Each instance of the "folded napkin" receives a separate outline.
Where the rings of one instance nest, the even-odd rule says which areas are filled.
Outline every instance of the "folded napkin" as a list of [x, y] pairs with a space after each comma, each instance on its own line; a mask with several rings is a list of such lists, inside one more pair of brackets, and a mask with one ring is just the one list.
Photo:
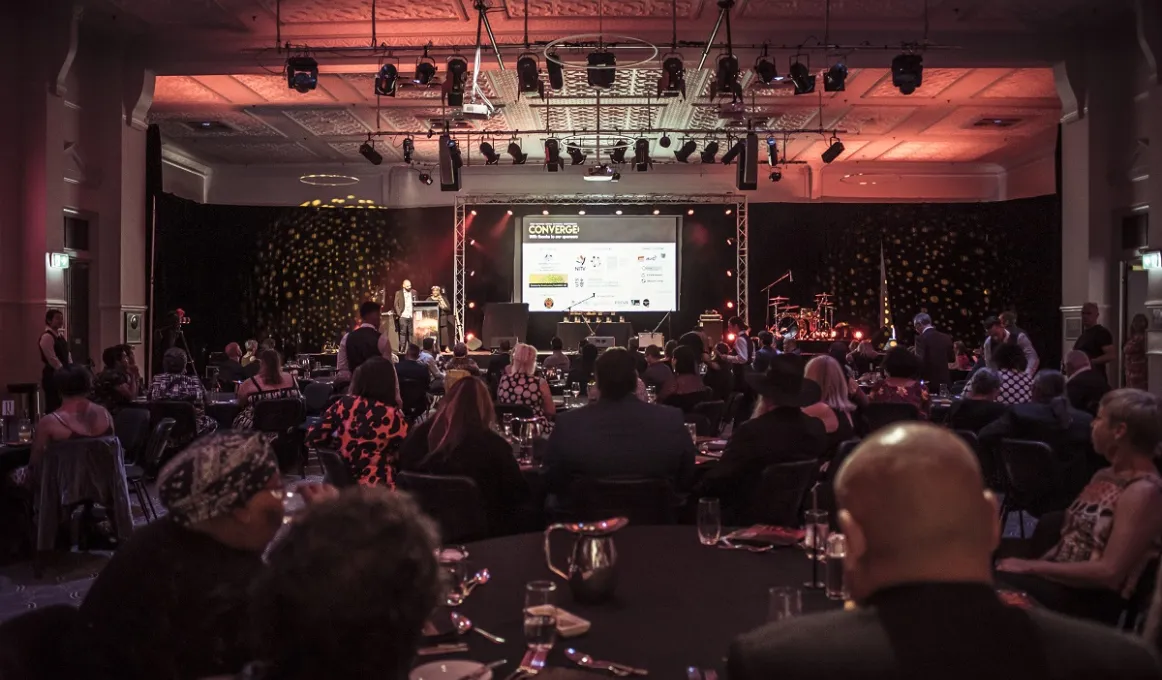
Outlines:
[[788, 546], [795, 545], [803, 539], [805, 533], [803, 529], [790, 528], [771, 525], [755, 525], [750, 527], [737, 530], [727, 535], [725, 539], [734, 543], [749, 543], [759, 545]]

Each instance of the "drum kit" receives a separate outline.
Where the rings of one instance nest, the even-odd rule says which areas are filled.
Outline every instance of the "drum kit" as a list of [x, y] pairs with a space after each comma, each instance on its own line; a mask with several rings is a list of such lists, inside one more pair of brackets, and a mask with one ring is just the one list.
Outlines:
[[831, 301], [834, 296], [828, 293], [815, 294], [814, 307], [789, 305], [790, 299], [784, 296], [769, 297], [770, 317], [773, 321], [770, 331], [787, 339], [806, 340], [825, 340], [833, 337], [835, 304]]

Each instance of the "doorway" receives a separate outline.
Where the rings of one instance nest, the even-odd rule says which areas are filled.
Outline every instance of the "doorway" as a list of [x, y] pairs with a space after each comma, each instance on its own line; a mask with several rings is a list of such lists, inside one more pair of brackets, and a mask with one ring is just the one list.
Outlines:
[[65, 274], [67, 313], [67, 337], [70, 351], [74, 363], [91, 364], [90, 343], [90, 262], [71, 258], [70, 264]]

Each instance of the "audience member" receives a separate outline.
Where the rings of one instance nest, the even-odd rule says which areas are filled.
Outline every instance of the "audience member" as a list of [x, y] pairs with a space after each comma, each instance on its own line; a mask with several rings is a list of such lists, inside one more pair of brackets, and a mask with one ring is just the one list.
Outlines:
[[1087, 355], [1094, 370], [1102, 374], [1108, 378], [1107, 366], [1117, 361], [1117, 353], [1113, 337], [1110, 331], [1098, 323], [1100, 313], [1097, 303], [1088, 302], [1083, 305], [1081, 310], [1082, 332], [1075, 341], [1073, 349], [1081, 351]]
[[644, 353], [640, 348], [639, 344], [639, 340], [637, 336], [631, 336], [628, 341], [627, 348], [634, 360], [636, 369], [640, 377], [644, 373], [648, 366]]
[[949, 365], [956, 360], [951, 336], [936, 330], [929, 314], [921, 313], [914, 317], [913, 326], [917, 334], [915, 345], [915, 353], [920, 363], [920, 379], [927, 382], [930, 386], [937, 388], [941, 385], [951, 386], [951, 377]]
[[477, 377], [481, 376], [481, 370], [477, 362], [468, 356], [468, 349], [466, 344], [462, 342], [457, 342], [452, 349], [452, 359], [447, 363], [446, 370], [460, 370], [467, 371], [470, 376]]
[[342, 396], [325, 411], [320, 422], [311, 426], [306, 435], [306, 445], [338, 450], [339, 455], [346, 461], [358, 483], [369, 486], [383, 486], [394, 489], [391, 465], [394, 447], [402, 442], [408, 431], [400, 406], [395, 367], [388, 360], [373, 356], [362, 364], [353, 377], [349, 393]]
[[770, 362], [778, 353], [774, 346], [775, 341], [774, 334], [766, 330], [758, 332], [759, 348], [755, 354], [753, 365], [754, 370], [758, 372], [765, 372], [768, 367]]
[[921, 365], [919, 359], [910, 351], [902, 347], [894, 347], [887, 352], [883, 361], [884, 379], [872, 387], [868, 395], [869, 403], [905, 403], [916, 407], [921, 417], [926, 417], [929, 400], [928, 391], [919, 379]]
[[668, 480], [678, 491], [688, 488], [693, 478], [696, 449], [678, 409], [644, 403], [634, 396], [637, 378], [632, 356], [623, 348], [612, 348], [604, 353], [595, 366], [597, 386], [600, 392], [600, 399], [586, 407], [563, 412], [557, 418], [556, 425], [549, 439], [545, 460], [545, 478], [549, 490], [560, 497], [563, 506], [568, 507], [571, 501], [566, 495], [570, 485], [577, 477], [602, 478], [633, 476]]
[[373, 357], [382, 357], [393, 362], [397, 359], [391, 350], [389, 338], [380, 332], [382, 305], [373, 301], [365, 301], [360, 305], [359, 312], [361, 323], [356, 329], [344, 335], [340, 341], [336, 361], [336, 373], [335, 380], [337, 384], [347, 383], [362, 363]]
[[961, 399], [954, 401], [948, 412], [945, 423], [950, 429], [968, 431], [978, 434], [984, 428], [1008, 412], [1008, 406], [996, 402], [1001, 390], [1001, 379], [998, 373], [988, 368], [980, 368], [974, 374], [966, 387]]
[[[193, 404], [196, 417], [196, 433], [192, 436], [199, 437], [212, 432], [218, 427], [216, 421], [207, 415], [205, 410], [210, 397], [197, 377], [185, 374], [187, 359], [186, 352], [180, 348], [172, 347], [163, 353], [162, 362], [163, 373], [154, 376], [147, 394], [148, 401], [185, 401]], [[182, 446], [190, 439], [178, 441], [171, 437], [171, 445]]]
[[489, 363], [488, 372], [489, 383], [494, 392], [501, 376], [507, 372], [507, 368], [511, 363], [511, 357], [512, 343], [507, 339], [502, 339], [499, 344], [499, 351], [492, 356]]
[[249, 369], [241, 365], [242, 351], [238, 343], [232, 342], [225, 347], [224, 353], [226, 358], [215, 365], [218, 370], [218, 384], [227, 391], [235, 391], [237, 384], [257, 374], [257, 364], [252, 365]]
[[971, 351], [963, 341], [956, 341], [954, 344], [954, 350], [956, 358], [954, 368], [961, 371], [971, 371], [976, 362], [976, 358]]
[[437, 347], [435, 337], [427, 337], [423, 339], [422, 350], [417, 360], [428, 369], [431, 377], [431, 387], [434, 391], [442, 389], [445, 376], [439, 365], [438, 357], [439, 351]]
[[1030, 678], [1051, 679], [1112, 677], [1155, 678], [1162, 672], [1156, 659], [1138, 642], [1115, 632], [1059, 616], [1038, 607], [1026, 609], [1005, 605], [993, 590], [989, 557], [1000, 541], [996, 499], [982, 487], [981, 473], [973, 452], [953, 433], [923, 423], [888, 426], [872, 435], [845, 461], [836, 478], [840, 526], [847, 539], [846, 582], [859, 608], [789, 619], [768, 625], [738, 638], [732, 645], [728, 665], [731, 680], [755, 680], [774, 677], [845, 678]]
[[668, 363], [672, 362], [673, 352], [678, 346], [677, 340], [671, 339], [665, 343], [663, 350], [664, 360]]
[[130, 371], [129, 358], [123, 345], [117, 345], [105, 349], [102, 353], [103, 371], [97, 375], [93, 385], [92, 401], [104, 407], [111, 413], [115, 414], [134, 400], [140, 392], [140, 385], [137, 377]]
[[840, 341], [833, 341], [828, 348], [828, 355], [838, 363], [847, 378], [855, 378], [853, 371], [849, 365], [848, 360], [848, 349], [844, 342]]
[[804, 413], [819, 420], [824, 426], [828, 442], [825, 457], [829, 461], [842, 442], [855, 438], [854, 424], [851, 414], [857, 408], [850, 398], [850, 394], [858, 389], [846, 375], [841, 366], [833, 357], [820, 355], [813, 358], [806, 364], [805, 377], [819, 386], [821, 394], [818, 401], [802, 409]]
[[1101, 399], [1111, 388], [1103, 372], [1092, 369], [1088, 355], [1079, 350], [1072, 350], [1066, 354], [1064, 362], [1065, 373], [1068, 378], [1066, 389], [1070, 404], [1075, 408], [1086, 412], [1095, 416]]
[[869, 374], [877, 367], [881, 360], [881, 356], [869, 340], [860, 340], [856, 350], [850, 355], [849, 362], [852, 366], [857, 378]]
[[546, 417], [550, 419], [557, 415], [549, 384], [544, 378], [536, 375], [536, 350], [531, 345], [520, 343], [514, 348], [509, 372], [501, 376], [498, 384], [497, 403], [508, 405], [522, 405], [530, 408], [535, 417]]
[[1144, 314], [1135, 314], [1129, 326], [1127, 339], [1123, 351], [1125, 382], [1125, 387], [1144, 390], [1148, 390], [1148, 372], [1146, 350], [1146, 332], [1150, 323]]
[[234, 429], [247, 430], [253, 428], [254, 405], [261, 401], [277, 399], [303, 399], [295, 378], [282, 371], [282, 358], [275, 350], [262, 350], [259, 355], [260, 373], [240, 385], [236, 395], [240, 410], [233, 422]]
[[563, 351], [563, 340], [559, 337], [553, 337], [550, 343], [551, 353], [543, 362], [542, 365], [545, 370], [557, 370], [567, 374], [571, 366], [571, 360]]
[[248, 339], [245, 343], [245, 348], [246, 352], [241, 358], [240, 362], [243, 367], [248, 367], [253, 362], [257, 361], [257, 355], [259, 347], [257, 340], [253, 339]]
[[1026, 369], [1025, 363], [1026, 357], [1021, 348], [1013, 344], [1001, 344], [992, 355], [992, 361], [1001, 379], [1001, 390], [997, 398], [998, 403], [1011, 405], [1012, 404], [1026, 403], [1031, 400], [1032, 392], [1032, 375]]
[[440, 572], [435, 556], [439, 543], [433, 524], [406, 495], [365, 488], [344, 490], [335, 500], [309, 508], [270, 551], [269, 564], [253, 585], [251, 613], [258, 642], [258, 659], [239, 680], [359, 680], [375, 678], [398, 680], [408, 677], [426, 620], [436, 605], [441, 591]]
[[1094, 449], [1110, 462], [1110, 467], [1099, 470], [1068, 509], [1058, 543], [1038, 560], [1004, 559], [997, 566], [1005, 583], [1030, 594], [1037, 602], [1058, 612], [1115, 624], [1149, 562], [1158, 556], [1162, 532], [1162, 482], [1155, 464], [1155, 455], [1162, 440], [1162, 403], [1157, 396], [1139, 390], [1121, 389], [1108, 393], [1102, 400], [1091, 430]]
[[[79, 612], [84, 653], [78, 653], [78, 663], [88, 667], [84, 678], [117, 680], [194, 679], [238, 671], [253, 655], [247, 623], [248, 592], [253, 580], [263, 570], [262, 553], [283, 523], [282, 481], [268, 442], [259, 434], [224, 432], [197, 440], [167, 464], [158, 476], [157, 495], [168, 514], [138, 529], [103, 568], [86, 595]], [[306, 500], [313, 502], [328, 495], [321, 486], [298, 486]]]
[[[668, 405], [681, 409], [685, 413], [691, 413], [697, 404], [710, 400], [713, 396], [710, 389], [706, 386], [697, 371], [697, 365], [694, 352], [689, 347], [681, 346], [675, 349], [674, 358], [675, 375], [658, 393], [658, 400]], [[665, 366], [659, 362], [656, 366]]]
[[109, 410], [87, 398], [92, 390], [92, 377], [88, 368], [77, 364], [67, 364], [54, 373], [54, 388], [63, 401], [58, 408], [39, 420], [36, 427], [28, 465], [13, 471], [12, 480], [31, 489], [35, 495], [39, 491], [39, 473], [45, 452], [51, 443], [73, 439], [105, 436], [113, 434], [113, 420]]
[[996, 356], [1001, 347], [1008, 345], [1017, 347], [1024, 356], [1024, 370], [1030, 377], [1035, 374], [1039, 365], [1039, 358], [1027, 334], [1014, 327], [1012, 331], [1006, 327], [998, 317], [989, 317], [983, 323], [987, 336], [983, 344], [981, 359], [984, 365], [995, 370], [1002, 370]]
[[641, 374], [641, 378], [646, 385], [656, 389], [659, 397], [666, 393], [674, 379], [674, 372], [669, 361], [663, 355], [662, 350], [655, 345], [651, 345], [646, 348], [644, 353], [647, 364], [646, 370]]
[[821, 390], [818, 384], [804, 377], [804, 365], [800, 358], [781, 354], [772, 360], [766, 372], [749, 374], [750, 385], [759, 396], [754, 417], [735, 428], [720, 461], [705, 474], [698, 490], [700, 495], [720, 498], [726, 521], [744, 523], [750, 520], [745, 514], [764, 469], [773, 464], [805, 460], [820, 460], [825, 456], [828, 444], [825, 428], [820, 420], [804, 413], [801, 409], [820, 401]]
[[413, 343], [409, 343], [403, 356], [396, 367], [398, 378], [403, 381], [414, 381], [422, 384], [426, 393], [431, 380], [429, 368], [419, 361], [421, 351], [419, 347]]
[[580, 348], [580, 363], [568, 373], [568, 381], [570, 385], [576, 384], [580, 386], [580, 396], [588, 396], [588, 389], [589, 383], [594, 381], [595, 368], [599, 352], [597, 347], [587, 343]]
[[[711, 354], [703, 356], [705, 368], [705, 374], [702, 379], [706, 386], [710, 388], [715, 399], [726, 401], [732, 392], [748, 389], [744, 383], [736, 382], [732, 367], [725, 359], [730, 356], [730, 350], [728, 344], [720, 342], [715, 345]], [[750, 406], [753, 402], [753, 395], [749, 396], [745, 411], [749, 412]]]
[[522, 529], [516, 518], [529, 499], [529, 489], [513, 454], [512, 445], [492, 429], [496, 419], [494, 405], [486, 385], [480, 379], [466, 378], [456, 383], [440, 403], [436, 415], [413, 429], [406, 440], [399, 456], [399, 470], [428, 474], [466, 476], [474, 480], [480, 490], [490, 531], [494, 535], [501, 535]]

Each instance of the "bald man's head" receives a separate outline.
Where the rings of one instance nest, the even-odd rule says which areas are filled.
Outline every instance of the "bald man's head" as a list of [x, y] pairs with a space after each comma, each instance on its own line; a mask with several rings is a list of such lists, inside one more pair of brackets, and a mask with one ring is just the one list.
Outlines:
[[1000, 538], [996, 502], [984, 486], [981, 471], [974, 452], [954, 433], [928, 424], [909, 423], [889, 426], [868, 437], [843, 464], [834, 480], [842, 528], [848, 536], [849, 548], [847, 568], [852, 577], [852, 592], [858, 599], [883, 586], [905, 581], [936, 580], [989, 580], [989, 559]]
[[1082, 369], [1091, 367], [1091, 363], [1087, 354], [1079, 350], [1072, 350], [1066, 354], [1064, 361], [1066, 375], [1070, 375]]

